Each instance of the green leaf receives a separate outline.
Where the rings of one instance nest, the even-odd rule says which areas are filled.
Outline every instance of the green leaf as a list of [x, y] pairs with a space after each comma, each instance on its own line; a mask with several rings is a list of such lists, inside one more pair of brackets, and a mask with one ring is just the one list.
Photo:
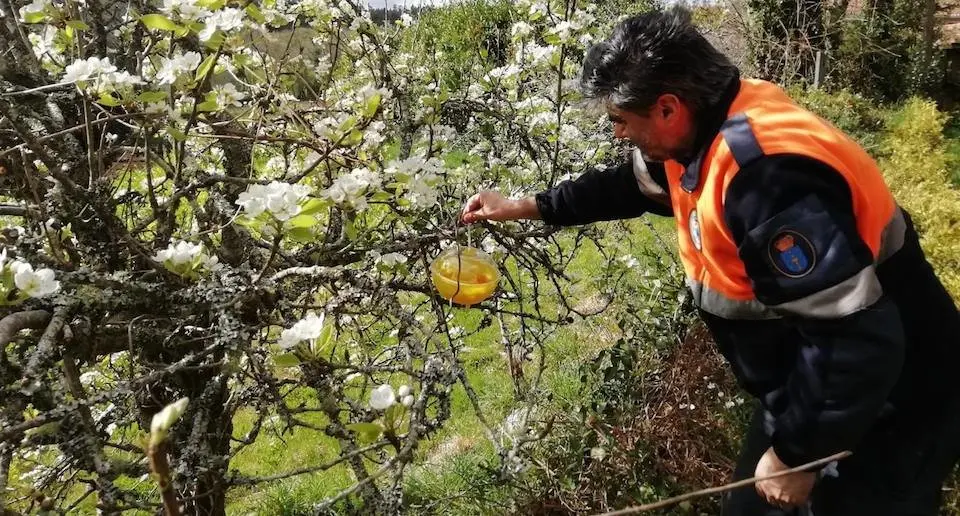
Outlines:
[[211, 54], [201, 63], [197, 70], [196, 75], [196, 80], [201, 81], [210, 71], [213, 67], [215, 63], [216, 54]]
[[66, 23], [67, 26], [78, 31], [82, 31], [87, 30], [91, 27], [84, 22], [79, 20], [71, 20]]
[[343, 121], [338, 128], [340, 132], [345, 133], [353, 129], [357, 125], [358, 121], [356, 117], [350, 116]]
[[29, 13], [24, 16], [23, 21], [28, 24], [34, 24], [43, 22], [47, 19], [47, 15], [43, 11], [38, 13]]
[[398, 402], [387, 408], [384, 414], [384, 419], [385, 427], [394, 431], [397, 427], [397, 424], [403, 413], [405, 407]]
[[363, 134], [361, 130], [353, 129], [347, 137], [342, 140], [341, 144], [346, 147], [351, 147], [355, 146], [359, 144], [363, 141]]
[[159, 91], [148, 91], [140, 94], [137, 98], [140, 102], [147, 103], [152, 103], [165, 101], [167, 97], [167, 93]]
[[199, 0], [195, 3], [199, 6], [209, 10], [214, 11], [221, 9], [226, 4], [225, 0]]
[[274, 356], [274, 363], [276, 367], [283, 368], [288, 368], [295, 367], [299, 366], [300, 362], [299, 358], [295, 354], [291, 353], [286, 353]]
[[377, 439], [383, 431], [383, 427], [376, 423], [370, 423], [362, 422], [345, 425], [347, 428], [357, 433], [359, 443], [364, 444], [371, 443]]
[[328, 206], [328, 202], [326, 200], [317, 198], [312, 198], [306, 202], [301, 209], [300, 216], [311, 215], [319, 212], [324, 209]]
[[393, 199], [394, 195], [388, 192], [382, 191], [378, 191], [371, 196], [371, 201], [387, 201]]
[[358, 233], [353, 221], [354, 220], [347, 220], [344, 225], [344, 231], [349, 240], [353, 241], [357, 239]]
[[184, 38], [188, 36], [190, 33], [190, 29], [189, 27], [177, 26], [175, 33], [176, 37], [180, 38]]
[[313, 232], [309, 228], [301, 227], [296, 227], [298, 228], [293, 228], [287, 232], [287, 235], [296, 242], [303, 243], [308, 243], [313, 242], [316, 238]]
[[376, 113], [381, 103], [382, 97], [379, 93], [370, 97], [365, 103], [363, 107], [363, 116], [368, 119], [373, 117]]
[[206, 101], [197, 105], [197, 112], [210, 112], [218, 110], [218, 104], [214, 101]]
[[208, 48], [212, 50], [216, 50], [223, 44], [226, 39], [225, 34], [220, 30], [218, 30], [203, 44]]
[[97, 101], [100, 104], [112, 107], [118, 106], [121, 104], [118, 100], [108, 93], [102, 93]]
[[304, 215], [302, 214], [292, 218], [288, 222], [289, 226], [295, 228], [309, 228], [315, 226], [318, 222], [316, 218], [310, 215]]
[[179, 26], [168, 18], [160, 14], [155, 13], [142, 16], [140, 20], [147, 28], [152, 29], [168, 31], [175, 31], [181, 28]]
[[182, 131], [172, 126], [167, 126], [166, 130], [177, 142], [182, 141], [186, 139], [186, 134]]
[[312, 352], [316, 355], [325, 350], [332, 341], [333, 331], [333, 325], [328, 322], [324, 326], [315, 342], [313, 346]]
[[258, 7], [254, 4], [250, 2], [245, 9], [245, 10], [249, 17], [259, 24], [263, 24], [266, 23], [266, 19]]

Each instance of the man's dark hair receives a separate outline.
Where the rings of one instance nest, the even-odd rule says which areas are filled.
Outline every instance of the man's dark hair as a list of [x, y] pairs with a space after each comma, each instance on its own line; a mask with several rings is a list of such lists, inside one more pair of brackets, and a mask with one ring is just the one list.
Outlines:
[[594, 45], [587, 53], [580, 81], [581, 89], [586, 97], [608, 103], [618, 108], [642, 114], [663, 94], [672, 93], [682, 100], [697, 116], [704, 107], [715, 105], [724, 94], [728, 85], [738, 74], [737, 68], [704, 38], [692, 23], [690, 11], [679, 6], [665, 11], [654, 11], [631, 17], [619, 23], [606, 41]]

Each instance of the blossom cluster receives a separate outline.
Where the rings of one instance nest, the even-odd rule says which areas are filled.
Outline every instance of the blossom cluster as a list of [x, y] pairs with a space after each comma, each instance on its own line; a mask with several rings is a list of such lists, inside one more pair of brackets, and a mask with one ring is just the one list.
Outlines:
[[182, 241], [175, 243], [171, 242], [166, 249], [160, 250], [153, 256], [154, 260], [163, 264], [167, 270], [185, 277], [194, 277], [198, 272], [203, 271], [213, 272], [221, 269], [222, 267], [217, 256], [212, 256], [206, 253], [203, 245]]
[[267, 212], [280, 221], [286, 221], [297, 215], [300, 211], [300, 202], [306, 198], [310, 191], [309, 187], [303, 185], [286, 183], [278, 181], [274, 181], [266, 185], [254, 184], [249, 186], [247, 190], [239, 195], [236, 204], [242, 207], [250, 217], [257, 217], [262, 213]]
[[89, 91], [94, 91], [101, 93], [122, 90], [144, 82], [140, 77], [125, 71], [118, 71], [116, 66], [111, 63], [109, 57], [91, 57], [86, 59], [79, 59], [68, 65], [65, 69], [62, 81], [66, 83], [75, 83], [80, 87]]
[[403, 407], [408, 407], [412, 406], [415, 400], [410, 387], [407, 384], [402, 386], [395, 392], [392, 386], [388, 384], [382, 384], [371, 391], [369, 404], [372, 409], [377, 410], [386, 410], [395, 404], [398, 399]]
[[321, 192], [320, 196], [341, 205], [348, 205], [359, 210], [367, 206], [365, 194], [381, 186], [381, 179], [377, 174], [364, 166], [353, 170], [348, 174], [343, 175], [337, 178], [330, 187]]

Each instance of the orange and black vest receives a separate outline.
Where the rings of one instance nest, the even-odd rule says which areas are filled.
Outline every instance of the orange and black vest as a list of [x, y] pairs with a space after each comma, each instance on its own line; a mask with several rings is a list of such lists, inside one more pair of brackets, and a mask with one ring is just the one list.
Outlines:
[[[695, 304], [704, 311], [726, 319], [767, 319], [780, 317], [784, 312], [813, 317], [835, 317], [868, 306], [880, 296], [881, 290], [871, 269], [835, 287], [836, 291], [811, 299], [794, 301], [790, 306], [768, 306], [758, 301], [734, 240], [724, 220], [726, 189], [741, 168], [763, 156], [787, 154], [808, 157], [828, 165], [840, 173], [849, 185], [858, 232], [872, 253], [876, 265], [902, 246], [905, 222], [874, 160], [850, 138], [817, 116], [798, 106], [776, 85], [765, 81], [743, 80], [719, 133], [688, 166], [672, 160], [665, 163], [670, 199], [678, 229], [680, 253]], [[785, 275], [800, 274], [813, 267], [815, 257], [804, 252], [804, 235], [786, 232], [770, 246], [771, 262]], [[863, 306], [838, 306], [848, 302]]]

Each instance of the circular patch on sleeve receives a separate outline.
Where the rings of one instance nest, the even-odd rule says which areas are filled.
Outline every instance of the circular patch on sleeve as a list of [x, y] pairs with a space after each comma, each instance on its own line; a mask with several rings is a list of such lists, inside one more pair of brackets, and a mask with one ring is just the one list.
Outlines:
[[776, 271], [785, 276], [792, 278], [804, 277], [812, 271], [816, 263], [816, 255], [814, 247], [808, 239], [796, 231], [786, 230], [777, 233], [771, 239], [768, 246], [768, 251], [771, 262]]

